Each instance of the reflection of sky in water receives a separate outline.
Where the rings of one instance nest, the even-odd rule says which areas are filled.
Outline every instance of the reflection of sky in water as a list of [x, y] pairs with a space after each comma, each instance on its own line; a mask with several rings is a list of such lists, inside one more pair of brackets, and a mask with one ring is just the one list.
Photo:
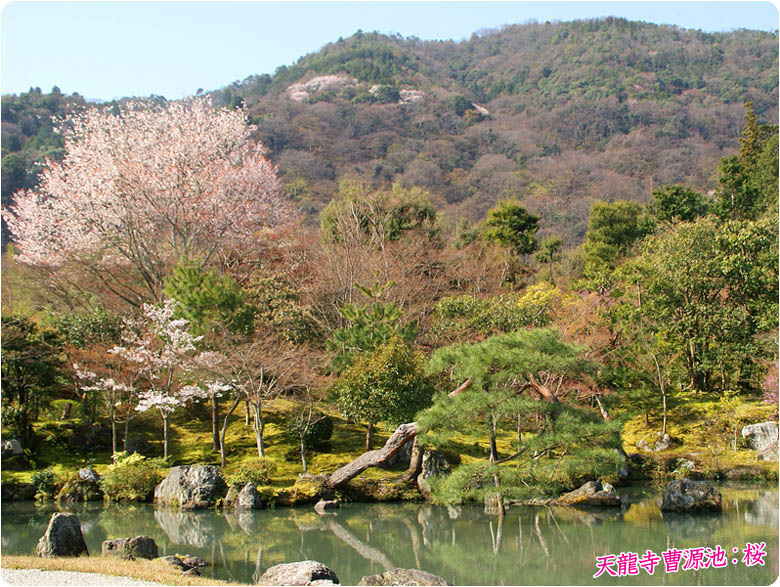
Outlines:
[[[572, 508], [511, 508], [503, 518], [486, 515], [480, 506], [435, 507], [424, 504], [350, 504], [333, 515], [319, 516], [310, 508], [228, 512], [156, 510], [150, 506], [103, 506], [99, 504], [77, 505], [70, 509], [79, 515], [90, 552], [99, 552], [102, 539], [148, 534], [158, 543], [161, 554], [196, 554], [215, 564], [204, 574], [249, 583], [257, 580], [265, 569], [275, 564], [310, 559], [321, 561], [335, 571], [343, 584], [354, 584], [364, 576], [394, 567], [417, 568], [442, 576], [456, 584], [660, 584], [770, 584], [778, 575], [778, 491], [766, 489], [723, 489], [724, 515], [661, 515], [655, 493], [637, 488], [620, 488], [630, 504], [622, 509], [580, 510]], [[636, 577], [603, 577], [593, 581], [596, 557], [624, 552], [644, 553], [648, 548], [660, 555], [665, 549], [723, 546], [731, 555], [733, 546], [743, 550], [746, 542], [766, 542], [766, 566], [747, 568], [741, 561], [723, 568], [665, 574], [659, 567], [651, 577], [643, 571]], [[31, 553], [47, 524], [52, 508], [37, 508], [31, 503], [2, 504], [2, 553]]]

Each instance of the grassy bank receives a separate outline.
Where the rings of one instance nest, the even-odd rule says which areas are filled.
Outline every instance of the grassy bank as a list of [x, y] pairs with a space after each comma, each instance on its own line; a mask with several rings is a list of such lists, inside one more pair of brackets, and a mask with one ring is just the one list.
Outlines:
[[52, 571], [66, 571], [104, 574], [160, 583], [167, 585], [197, 586], [204, 585], [239, 585], [239, 583], [222, 581], [210, 578], [185, 575], [161, 560], [125, 560], [115, 556], [101, 556], [44, 558], [28, 555], [2, 555], [2, 568], [7, 569], [36, 569]]

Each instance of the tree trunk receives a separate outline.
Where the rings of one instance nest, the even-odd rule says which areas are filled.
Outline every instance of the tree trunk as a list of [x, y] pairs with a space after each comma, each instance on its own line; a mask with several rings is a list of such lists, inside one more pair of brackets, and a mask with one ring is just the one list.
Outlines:
[[230, 408], [225, 416], [220, 435], [220, 443], [219, 448], [220, 452], [221, 466], [223, 470], [226, 465], [226, 458], [225, 437], [230, 417], [241, 401], [240, 396], [237, 396]]
[[116, 419], [113, 413], [111, 419], [112, 441], [112, 454], [117, 453], [118, 437], [118, 432]]
[[221, 440], [220, 436], [219, 417], [219, 408], [218, 399], [216, 396], [212, 396], [212, 426], [213, 448], [216, 452], [220, 450], [220, 444]]
[[166, 459], [168, 458], [169, 450], [169, 429], [168, 418], [167, 414], [162, 416], [163, 420], [164, 454], [162, 458]]
[[254, 418], [253, 423], [253, 427], [255, 434], [258, 453], [259, 457], [264, 458], [264, 441], [263, 436], [265, 423], [262, 417], [260, 404], [252, 403], [252, 409]]
[[302, 472], [305, 473], [307, 472], [307, 463], [305, 453], [306, 450], [304, 434], [300, 434], [300, 452], [302, 464]]
[[397, 453], [404, 444], [416, 436], [418, 431], [416, 423], [412, 422], [400, 425], [381, 449], [368, 451], [351, 462], [331, 474], [324, 482], [323, 488], [333, 490], [345, 484], [368, 468], [385, 462]]
[[492, 418], [490, 423], [489, 430], [489, 440], [490, 444], [489, 451], [489, 462], [492, 466], [498, 458], [496, 440], [497, 427], [495, 418]]
[[365, 450], [370, 452], [374, 434], [374, 424], [370, 421], [367, 428]]
[[129, 417], [125, 420], [124, 433], [124, 441], [123, 448], [124, 452], [129, 453], [129, 423], [130, 419]]

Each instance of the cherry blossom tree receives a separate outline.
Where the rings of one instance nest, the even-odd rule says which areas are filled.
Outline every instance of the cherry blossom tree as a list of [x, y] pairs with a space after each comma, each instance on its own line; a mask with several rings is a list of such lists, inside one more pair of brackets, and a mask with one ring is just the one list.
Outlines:
[[285, 198], [274, 166], [264, 157], [264, 147], [248, 140], [255, 127], [246, 125], [243, 110], [214, 110], [203, 97], [163, 105], [140, 102], [127, 103], [116, 115], [108, 109], [91, 108], [59, 122], [56, 130], [63, 135], [66, 155], [61, 162], [47, 161], [37, 188], [16, 193], [13, 204], [1, 214], [20, 251], [17, 256], [20, 262], [56, 271], [70, 265], [89, 271], [94, 280], [135, 306], [148, 299], [161, 300], [163, 276], [173, 262], [196, 259], [205, 265], [226, 254], [255, 258], [267, 247], [267, 231], [287, 225], [297, 215], [291, 203]]
[[166, 299], [159, 307], [148, 304], [143, 305], [144, 317], [125, 321], [122, 337], [123, 345], [114, 346], [109, 352], [116, 355], [133, 366], [140, 379], [145, 382], [146, 388], [137, 394], [138, 400], [135, 410], [141, 412], [157, 408], [163, 422], [164, 459], [169, 455], [169, 416], [178, 408], [190, 402], [219, 395], [230, 387], [218, 381], [209, 382], [204, 385], [188, 383], [186, 378], [197, 369], [215, 360], [214, 353], [200, 353], [196, 345], [203, 337], [192, 335], [188, 330], [189, 320], [174, 317], [177, 301]]

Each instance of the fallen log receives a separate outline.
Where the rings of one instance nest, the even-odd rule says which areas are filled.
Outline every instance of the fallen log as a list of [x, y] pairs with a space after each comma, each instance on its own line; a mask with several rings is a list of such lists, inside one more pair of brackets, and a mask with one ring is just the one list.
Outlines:
[[412, 422], [400, 425], [386, 442], [382, 448], [366, 452], [356, 459], [331, 474], [322, 485], [324, 489], [333, 490], [345, 484], [368, 468], [384, 463], [396, 454], [404, 444], [416, 437], [418, 430], [416, 423]]

